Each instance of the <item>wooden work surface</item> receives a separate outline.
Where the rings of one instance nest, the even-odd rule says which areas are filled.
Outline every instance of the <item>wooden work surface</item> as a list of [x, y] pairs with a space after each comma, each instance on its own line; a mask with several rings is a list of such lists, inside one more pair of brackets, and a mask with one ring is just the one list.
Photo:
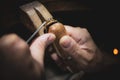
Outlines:
[[[9, 28], [9, 27], [14, 25], [20, 23], [19, 16], [21, 14], [17, 13], [19, 12], [19, 6], [23, 5], [24, 4], [28, 3], [32, 1], [35, 1], [33, 0], [11, 0], [13, 1], [5, 0], [1, 0], [0, 3], [0, 9], [1, 11], [0, 16], [1, 28]], [[90, 9], [89, 5], [87, 4], [90, 2], [86, 2], [81, 0], [67, 0], [69, 1], [65, 0], [37, 0], [39, 1], [45, 5], [51, 13], [55, 12], [68, 11], [80, 11], [82, 12]]]
[[[98, 1], [94, 0], [37, 0], [44, 4], [54, 17], [65, 24], [67, 24], [75, 26], [83, 26], [87, 28], [88, 28], [92, 35], [95, 39], [101, 46], [101, 42], [106, 43], [109, 45], [106, 47], [110, 47], [111, 42], [113, 46], [116, 45], [119, 47], [119, 43], [118, 45], [119, 40], [117, 35], [119, 34], [119, 17], [120, 19], [119, 12], [119, 3], [113, 0], [108, 2], [109, 1], [97, 0]], [[22, 25], [20, 20], [19, 17], [20, 17], [19, 10], [19, 6], [33, 1], [35, 0], [0, 0], [0, 36], [1, 36], [6, 33], [13, 32], [17, 33], [25, 39], [27, 39], [31, 33], [27, 33], [30, 32]], [[113, 37], [110, 41], [107, 40], [110, 38]], [[105, 28], [110, 28], [107, 30], [103, 28]], [[114, 29], [113, 27], [114, 25]]]

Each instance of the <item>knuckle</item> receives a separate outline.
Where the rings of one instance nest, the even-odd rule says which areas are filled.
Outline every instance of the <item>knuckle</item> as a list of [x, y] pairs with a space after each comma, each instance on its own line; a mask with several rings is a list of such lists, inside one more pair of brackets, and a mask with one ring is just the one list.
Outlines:
[[11, 35], [6, 35], [2, 37], [0, 43], [1, 41], [0, 46], [0, 55], [3, 57], [5, 57], [5, 60], [10, 61], [14, 61], [12, 62], [16, 61], [20, 61], [26, 58], [25, 57], [25, 56], [29, 56], [30, 54], [28, 45], [21, 39], [15, 34], [9, 34]]
[[18, 45], [19, 49], [20, 49], [24, 51], [24, 50], [28, 49], [28, 45], [26, 43], [22, 42], [18, 42], [19, 46]]
[[78, 30], [80, 30], [82, 28], [80, 27], [74, 27]]
[[88, 33], [88, 29], [84, 27], [76, 27], [76, 29], [82, 32], [87, 33]]
[[82, 28], [83, 31], [88, 32], [87, 28]]
[[15, 34], [8, 34], [10, 35], [5, 35], [1, 38], [0, 42], [1, 44], [0, 45], [3, 47], [12, 46], [18, 39], [17, 35]]
[[15, 49], [20, 50], [18, 49], [23, 50], [27, 48], [27, 44], [23, 41], [15, 34], [8, 34], [10, 35], [6, 35], [1, 38], [0, 43], [0, 49], [4, 49], [4, 48], [8, 50], [9, 51], [14, 51]]

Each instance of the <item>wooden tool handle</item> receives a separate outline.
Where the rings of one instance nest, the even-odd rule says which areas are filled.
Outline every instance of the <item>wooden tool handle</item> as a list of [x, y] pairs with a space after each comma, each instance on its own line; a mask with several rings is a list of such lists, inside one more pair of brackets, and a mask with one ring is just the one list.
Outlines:
[[66, 54], [68, 53], [64, 51], [61, 47], [59, 43], [59, 42], [62, 36], [63, 38], [64, 35], [68, 35], [67, 34], [66, 30], [63, 24], [58, 22], [56, 23], [55, 23], [50, 26], [49, 25], [48, 33], [52, 33], [55, 34], [56, 38], [56, 39], [53, 45], [56, 51], [57, 55], [61, 58], [63, 62], [63, 66], [65, 67], [65, 70], [67, 70], [73, 73], [74, 72], [78, 72], [78, 69], [74, 66], [76, 65], [73, 65], [77, 63], [73, 60], [69, 60], [69, 56], [70, 58], [69, 54]]
[[[21, 19], [26, 26], [34, 32], [34, 30], [41, 28], [40, 27], [41, 24], [42, 26], [43, 22], [46, 22], [45, 26], [42, 27], [38, 34], [39, 35], [41, 35], [45, 33], [45, 32], [52, 33], [56, 35], [56, 39], [54, 43], [53, 44], [54, 48], [56, 51], [56, 52], [61, 59], [62, 59], [65, 66], [70, 72], [71, 69], [71, 72], [75, 72], [76, 67], [73, 67], [76, 65], [72, 64], [76, 62], [74, 60], [70, 60], [73, 58], [70, 58], [70, 57], [61, 47], [59, 43], [59, 42], [62, 36], [63, 37], [65, 35], [67, 35], [67, 33], [63, 24], [59, 23], [56, 19], [55, 21], [52, 16], [49, 12], [44, 6], [45, 5], [43, 5], [37, 1], [31, 3], [29, 3], [25, 5], [23, 5], [19, 8], [21, 8], [21, 13], [23, 13], [22, 17], [20, 17], [24, 19]], [[78, 71], [77, 69], [76, 71]]]
[[67, 33], [63, 24], [58, 22], [56, 23], [52, 24], [54, 25], [49, 26], [48, 33], [52, 33], [55, 34], [56, 38], [54, 45], [54, 49], [55, 48], [58, 55], [64, 59], [64, 58], [68, 57], [68, 56], [65, 52], [61, 47], [59, 43], [59, 42], [62, 36], [63, 37], [65, 35], [67, 35]]

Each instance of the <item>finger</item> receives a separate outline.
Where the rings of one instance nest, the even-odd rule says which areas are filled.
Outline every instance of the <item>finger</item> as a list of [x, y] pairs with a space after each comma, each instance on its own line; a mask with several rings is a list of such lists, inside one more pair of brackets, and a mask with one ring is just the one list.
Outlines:
[[[65, 28], [66, 30], [68, 35], [72, 37], [78, 44], [79, 41], [79, 44], [83, 44], [85, 41], [86, 40], [89, 38], [90, 38], [90, 34], [88, 32], [86, 28], [77, 27], [67, 26], [65, 24]], [[78, 36], [79, 36], [79, 37], [78, 38]]]
[[52, 53], [51, 56], [51, 57], [55, 62], [58, 66], [59, 67], [63, 70], [66, 70], [66, 63], [65, 65], [63, 61], [56, 53]]
[[69, 35], [74, 39], [77, 40], [79, 39], [77, 39], [79, 34], [80, 37], [81, 29], [82, 28], [78, 27], [66, 26], [65, 27], [66, 30], [68, 34]]
[[[35, 78], [35, 76], [38, 71], [36, 71], [36, 68], [30, 53], [28, 45], [26, 44], [24, 40], [23, 40], [15, 34], [11, 34], [3, 36], [0, 40], [0, 56], [1, 58], [0, 63], [2, 63], [0, 69], [2, 72], [0, 73], [3, 73], [3, 76], [8, 76], [4, 78], [7, 78], [5, 79], [9, 78], [13, 78], [13, 74], [14, 76], [15, 74], [14, 79], [20, 78], [23, 79], [31, 78], [32, 80], [32, 76], [31, 76], [32, 74]], [[21, 78], [20, 76], [21, 74]], [[24, 76], [25, 75], [27, 76]]]
[[[14, 34], [11, 34], [3, 36], [0, 40], [0, 48], [1, 56], [2, 54], [5, 58], [6, 56], [6, 60], [14, 62], [18, 61], [22, 61], [19, 59], [24, 58], [25, 55], [30, 55], [28, 45], [21, 39], [16, 35]], [[25, 54], [26, 53], [28, 54]], [[13, 55], [15, 56], [12, 56]]]
[[59, 59], [56, 53], [52, 53], [51, 56], [54, 61], [59, 62]]
[[[88, 59], [90, 61], [93, 57], [96, 50], [96, 46], [90, 34], [86, 28], [76, 27], [69, 26], [65, 26], [67, 31], [70, 36], [71, 34], [72, 39], [74, 39], [75, 40], [78, 45], [79, 43], [79, 47], [84, 51], [88, 51], [86, 52], [91, 53], [93, 54], [86, 54], [89, 55], [85, 57], [89, 57], [85, 59]], [[79, 37], [78, 38], [78, 36], [79, 36]], [[92, 46], [92, 47], [91, 48], [91, 46]]]
[[52, 55], [51, 53], [51, 58], [55, 61], [57, 65], [61, 67], [62, 65], [62, 61], [59, 56], [55, 53], [53, 53]]
[[36, 61], [43, 65], [44, 53], [47, 46], [52, 43], [55, 39], [55, 35], [51, 33], [47, 33], [49, 34], [45, 34], [39, 37], [31, 44], [30, 49], [32, 56]]
[[86, 61], [90, 59], [92, 59], [92, 58], [91, 54], [88, 54], [87, 51], [83, 50], [79, 45], [80, 44], [75, 43], [77, 42], [69, 36], [63, 36], [60, 40], [60, 44], [64, 51], [66, 51], [66, 53], [68, 53], [72, 58], [73, 56], [73, 60], [74, 59], [80, 63], [85, 64], [83, 65], [87, 65], [87, 62]]

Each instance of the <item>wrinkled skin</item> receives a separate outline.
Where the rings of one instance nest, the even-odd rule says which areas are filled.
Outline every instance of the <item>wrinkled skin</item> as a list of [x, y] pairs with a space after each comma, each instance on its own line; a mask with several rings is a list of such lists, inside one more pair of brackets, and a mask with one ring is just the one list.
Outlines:
[[[0, 38], [0, 65], [1, 63], [0, 69], [0, 73], [2, 76], [3, 80], [9, 80], [7, 79], [18, 80], [41, 80], [39, 79], [43, 80], [44, 68], [44, 58], [45, 50], [47, 46], [54, 42], [55, 38], [56, 38], [54, 34], [50, 33], [46, 33], [48, 34], [43, 34], [42, 36], [38, 37], [34, 40], [30, 46], [28, 46], [28, 44], [18, 36], [16, 34], [12, 34], [6, 35]], [[63, 36], [60, 40], [60, 44], [62, 48], [66, 51], [66, 54], [69, 54], [75, 61], [75, 65], [74, 67], [79, 70], [92, 70], [92, 68], [94, 68], [102, 61], [102, 57], [101, 53], [95, 44], [93, 40], [88, 31], [84, 28], [77, 27], [65, 26], [65, 27], [67, 31], [67, 35]], [[55, 54], [50, 55], [52, 56], [53, 60], [61, 67], [62, 66], [58, 64], [63, 62], [59, 61], [59, 57]]]
[[[87, 30], [86, 28], [75, 27], [69, 26], [65, 26], [67, 33], [67, 35], [62, 37], [60, 40], [60, 44], [63, 49], [66, 53], [67, 54], [72, 57], [72, 59], [76, 62], [74, 62], [71, 64], [73, 68], [74, 66], [74, 68], [78, 70], [75, 71], [85, 70], [85, 71], [96, 67], [96, 63], [97, 64], [102, 61], [102, 55], [100, 51], [97, 47], [92, 38], [90, 34]], [[62, 62], [56, 54], [52, 54], [52, 57], [61, 68], [62, 66], [63, 68], [64, 64], [62, 64]]]
[[0, 72], [2, 76], [1, 75], [2, 79], [3, 80], [10, 80], [8, 79], [15, 80], [43, 80], [44, 62], [43, 64], [44, 54], [45, 49], [47, 46], [48, 45], [54, 41], [55, 37], [53, 34], [46, 34], [39, 37], [35, 40], [34, 41], [31, 45], [30, 48], [25, 41], [21, 39], [21, 38], [14, 34], [10, 34], [8, 35], [3, 36], [0, 40], [0, 58], [1, 56], [0, 61], [1, 65], [0, 68]]

